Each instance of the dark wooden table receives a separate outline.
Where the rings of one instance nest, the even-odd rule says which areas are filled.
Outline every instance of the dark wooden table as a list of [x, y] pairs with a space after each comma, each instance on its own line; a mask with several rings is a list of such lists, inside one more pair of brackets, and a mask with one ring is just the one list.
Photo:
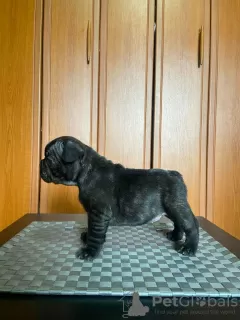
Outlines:
[[[127, 317], [124, 307], [124, 301], [119, 301], [121, 297], [77, 296], [61, 296], [12, 294], [0, 294], [0, 318], [4, 320], [13, 319], [45, 319], [99, 319], [122, 319]], [[145, 316], [140, 318], [147, 319], [167, 319], [171, 318], [190, 319], [194, 317], [196, 319], [203, 319], [203, 316], [208, 319], [240, 319], [240, 299], [237, 299], [237, 305], [235, 299], [233, 308], [231, 299], [215, 299], [216, 306], [205, 305], [200, 307], [199, 302], [197, 298], [170, 298], [168, 302], [170, 306], [159, 305], [158, 308], [152, 308], [152, 297], [144, 297], [140, 299], [144, 305], [148, 305], [150, 309], [149, 313]], [[32, 214], [27, 214], [0, 233], [0, 245], [2, 245], [33, 221], [77, 221], [86, 222], [86, 215], [60, 214], [44, 214], [40, 215]], [[233, 237], [202, 217], [198, 217], [201, 227], [224, 246], [227, 248], [240, 259], [240, 240]]]

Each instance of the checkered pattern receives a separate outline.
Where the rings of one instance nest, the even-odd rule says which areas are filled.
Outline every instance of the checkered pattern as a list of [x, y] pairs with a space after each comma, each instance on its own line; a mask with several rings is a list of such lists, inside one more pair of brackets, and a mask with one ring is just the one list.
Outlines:
[[5, 292], [48, 294], [95, 295], [131, 295], [133, 291], [137, 291], [140, 296], [191, 296], [240, 297], [240, 260], [210, 236], [204, 230], [200, 229], [200, 246], [196, 257], [186, 257], [177, 253], [173, 248], [173, 244], [164, 236], [164, 229], [169, 228], [166, 224], [154, 224], [135, 227], [110, 227], [107, 236], [107, 240], [99, 257], [90, 263], [75, 258], [75, 254], [81, 245], [80, 240], [80, 233], [85, 226], [75, 222], [33, 222], [27, 227], [0, 248], [0, 291]]

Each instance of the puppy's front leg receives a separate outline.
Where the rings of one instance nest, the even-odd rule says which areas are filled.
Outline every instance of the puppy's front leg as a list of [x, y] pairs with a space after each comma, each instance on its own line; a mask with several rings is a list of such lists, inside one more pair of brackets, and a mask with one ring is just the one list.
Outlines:
[[91, 260], [96, 257], [99, 253], [106, 238], [106, 234], [108, 227], [110, 219], [110, 215], [93, 210], [93, 211], [89, 212], [88, 215], [88, 232], [81, 236], [82, 240], [86, 243], [86, 247], [80, 249], [76, 254], [77, 257], [84, 260]]

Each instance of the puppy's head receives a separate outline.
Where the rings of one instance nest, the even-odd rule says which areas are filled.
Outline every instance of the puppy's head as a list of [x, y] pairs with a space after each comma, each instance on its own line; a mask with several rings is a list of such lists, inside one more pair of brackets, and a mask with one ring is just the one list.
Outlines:
[[54, 140], [47, 144], [45, 148], [45, 158], [41, 160], [40, 165], [40, 173], [41, 177], [45, 182], [50, 183], [69, 185], [77, 185], [77, 179], [81, 171], [82, 167], [82, 161], [85, 155], [86, 150], [86, 146], [82, 143], [76, 139], [72, 137], [61, 137]]

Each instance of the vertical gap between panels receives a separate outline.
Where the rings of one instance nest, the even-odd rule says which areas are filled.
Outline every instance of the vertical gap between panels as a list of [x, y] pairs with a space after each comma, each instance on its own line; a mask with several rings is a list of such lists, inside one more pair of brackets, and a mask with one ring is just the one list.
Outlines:
[[156, 33], [157, 13], [157, 0], [155, 0], [154, 9], [154, 29], [153, 48], [153, 67], [152, 78], [153, 76], [152, 83], [152, 104], [151, 123], [151, 147], [150, 164], [150, 168], [153, 168], [153, 164], [154, 148], [154, 128], [155, 104], [155, 89], [156, 69]]
[[[40, 139], [39, 143], [40, 151], [40, 159], [42, 155], [42, 153], [41, 155], [42, 149], [42, 133], [43, 113], [43, 77], [44, 67], [43, 63], [44, 43], [44, 24], [45, 14], [44, 5], [45, 0], [43, 0], [42, 3], [42, 8], [41, 35], [41, 44], [40, 67], [41, 65], [40, 70]], [[38, 204], [38, 214], [40, 214], [40, 210], [41, 190], [41, 178], [39, 173], [39, 181]]]

